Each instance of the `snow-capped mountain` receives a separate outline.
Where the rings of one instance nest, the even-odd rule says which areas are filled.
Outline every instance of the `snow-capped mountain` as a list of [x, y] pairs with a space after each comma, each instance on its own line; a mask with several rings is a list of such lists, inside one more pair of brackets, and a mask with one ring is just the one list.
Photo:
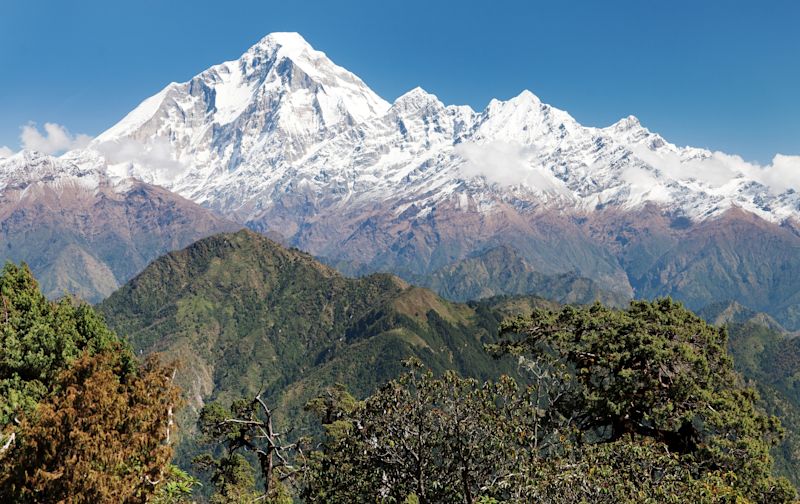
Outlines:
[[586, 211], [609, 206], [631, 209], [653, 201], [698, 221], [737, 206], [776, 223], [798, 212], [800, 201], [792, 187], [776, 191], [766, 183], [760, 169], [737, 158], [701, 149], [677, 147], [643, 127], [634, 116], [606, 128], [583, 127], [567, 113], [544, 103], [528, 90], [507, 101], [494, 100], [480, 113], [465, 106], [445, 106], [434, 96], [417, 87], [389, 105], [356, 76], [337, 65], [295, 33], [275, 33], [265, 37], [236, 60], [214, 66], [185, 83], [171, 83], [93, 141], [89, 148], [106, 156], [111, 176], [131, 176], [165, 187], [195, 201], [246, 222], [269, 220], [270, 211], [288, 194], [304, 194], [310, 206], [302, 215], [334, 208], [388, 203], [416, 207], [421, 213], [450, 198], [475, 202], [487, 211], [503, 202], [519, 208], [553, 208]]
[[694, 308], [729, 297], [757, 310], [769, 310], [784, 322], [800, 326], [800, 225], [800, 157], [777, 156], [769, 168], [748, 163], [736, 156], [690, 147], [678, 147], [644, 127], [633, 115], [605, 128], [583, 126], [566, 112], [544, 103], [528, 90], [506, 101], [492, 100], [482, 111], [442, 103], [437, 97], [417, 87], [388, 104], [355, 75], [337, 65], [295, 33], [274, 33], [264, 38], [237, 59], [216, 65], [184, 83], [171, 83], [81, 150], [68, 151], [57, 162], [28, 160], [23, 153], [9, 163], [0, 162], [0, 191], [42, 179], [63, 186], [69, 181], [87, 187], [123, 188], [131, 179], [164, 188], [229, 218], [323, 258], [348, 273], [388, 270], [413, 280], [497, 246], [510, 247], [532, 268], [544, 274], [575, 272], [623, 295], [674, 295]]
[[358, 77], [334, 64], [322, 53], [311, 48], [298, 34], [281, 33], [267, 36], [238, 59], [214, 66], [185, 83], [173, 83], [141, 104], [116, 125], [96, 138], [89, 148], [103, 153], [109, 159], [109, 172], [119, 177], [132, 176], [160, 185], [227, 212], [235, 209], [253, 198], [279, 174], [279, 169], [288, 169], [302, 160], [311, 146], [318, 145], [337, 133], [387, 111], [390, 105], [369, 89]]

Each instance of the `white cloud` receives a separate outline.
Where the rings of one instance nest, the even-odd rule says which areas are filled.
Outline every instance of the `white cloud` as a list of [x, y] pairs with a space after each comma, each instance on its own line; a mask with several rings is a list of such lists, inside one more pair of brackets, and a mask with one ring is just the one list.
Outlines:
[[[636, 157], [649, 166], [632, 165], [622, 171], [620, 176], [631, 188], [633, 196], [653, 200], [668, 200], [670, 196], [665, 184], [672, 180], [685, 182], [693, 180], [711, 189], [718, 189], [729, 184], [739, 184], [744, 179], [761, 183], [776, 195], [791, 189], [800, 191], [800, 155], [776, 155], [769, 164], [763, 165], [746, 161], [741, 157], [716, 151], [691, 159], [681, 158], [677, 153], [664, 149], [656, 152], [643, 145], [636, 145], [631, 148]], [[456, 146], [455, 152], [466, 161], [459, 167], [464, 177], [484, 176], [487, 181], [505, 186], [521, 184], [547, 192], [562, 192], [566, 190], [564, 184], [539, 162], [539, 157], [534, 147], [499, 141], [483, 143], [464, 143]]]
[[738, 178], [744, 177], [758, 182], [770, 188], [777, 195], [789, 189], [800, 190], [800, 156], [777, 154], [769, 165], [762, 165], [748, 162], [739, 156], [713, 151], [710, 156], [681, 161], [678, 155], [669, 151], [655, 152], [643, 146], [633, 147], [634, 154], [644, 162], [656, 168], [674, 180], [685, 180], [694, 179], [713, 188], [718, 188]]
[[466, 143], [458, 144], [455, 148], [455, 153], [465, 160], [460, 168], [463, 175], [467, 177], [484, 176], [488, 182], [495, 183], [505, 186], [518, 185], [524, 185], [547, 192], [563, 192], [565, 189], [562, 182], [549, 171], [539, 165], [535, 150], [529, 146], [523, 146], [516, 143], [494, 141], [486, 143]]
[[[180, 161], [176, 160], [172, 146], [167, 138], [158, 137], [145, 143], [128, 138], [101, 143], [96, 147], [111, 165], [124, 163], [130, 165], [127, 169], [130, 173], [120, 174], [126, 176], [135, 176], [144, 178], [151, 182], [161, 184], [172, 181], [179, 175], [184, 172], [186, 168]], [[142, 169], [147, 173], [142, 173]]]
[[737, 156], [733, 156], [719, 152], [712, 153], [710, 157], [700, 157], [688, 160], [682, 160], [677, 153], [666, 151], [654, 152], [642, 144], [632, 148], [635, 155], [644, 162], [658, 169], [664, 174], [673, 179], [682, 181], [694, 179], [711, 187], [720, 187], [750, 170], [751, 165]]
[[773, 159], [770, 165], [763, 167], [758, 167], [751, 170], [751, 176], [757, 180], [770, 187], [776, 192], [780, 193], [789, 189], [800, 190], [800, 155], [789, 155], [777, 154]]
[[30, 123], [22, 127], [20, 138], [23, 149], [30, 150], [34, 150], [48, 154], [57, 154], [68, 150], [85, 147], [91, 141], [91, 137], [83, 134], [73, 135], [63, 126], [55, 123], [44, 123], [44, 134], [38, 129], [35, 123]]
[[6, 146], [0, 146], [0, 159], [9, 157], [13, 155], [14, 151], [8, 147]]

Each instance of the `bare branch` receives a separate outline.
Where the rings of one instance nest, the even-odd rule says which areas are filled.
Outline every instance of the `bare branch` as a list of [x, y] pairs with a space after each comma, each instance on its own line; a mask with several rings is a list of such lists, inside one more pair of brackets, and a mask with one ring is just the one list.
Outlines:
[[12, 432], [10, 436], [6, 442], [1, 448], [0, 446], [0, 453], [2, 453], [9, 449], [16, 437], [16, 433]]

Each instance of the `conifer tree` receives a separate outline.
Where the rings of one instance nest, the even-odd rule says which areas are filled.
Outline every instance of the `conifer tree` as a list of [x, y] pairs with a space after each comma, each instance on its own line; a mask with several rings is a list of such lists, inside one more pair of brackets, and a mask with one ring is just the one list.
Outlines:
[[63, 372], [56, 383], [57, 392], [44, 399], [32, 413], [22, 418], [14, 448], [0, 462], [0, 496], [11, 502], [145, 502], [165, 477], [165, 471], [172, 454], [171, 439], [174, 435], [173, 412], [179, 398], [178, 388], [172, 382], [171, 371], [158, 363], [155, 356], [136, 369], [128, 370], [119, 352], [105, 351], [91, 356], [87, 352]]
[[0, 274], [0, 481], [0, 502], [144, 502], [164, 484], [174, 436], [173, 416], [180, 400], [171, 369], [160, 365], [155, 356], [139, 364], [129, 347], [118, 339], [91, 307], [68, 298], [55, 302], [48, 301], [41, 293], [28, 267], [8, 263]]

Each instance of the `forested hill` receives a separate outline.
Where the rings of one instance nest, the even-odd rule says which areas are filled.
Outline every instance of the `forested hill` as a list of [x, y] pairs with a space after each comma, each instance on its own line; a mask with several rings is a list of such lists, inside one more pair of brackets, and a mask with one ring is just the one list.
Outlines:
[[[486, 344], [496, 342], [501, 321], [539, 307], [556, 305], [534, 297], [496, 297], [464, 304], [447, 301], [428, 290], [409, 285], [394, 276], [378, 274], [356, 279], [346, 278], [303, 252], [286, 248], [258, 234], [245, 230], [236, 233], [215, 235], [158, 259], [98, 307], [112, 328], [127, 337], [138, 354], [162, 352], [166, 360], [177, 359], [181, 365], [177, 376], [189, 406], [184, 413], [184, 423], [192, 427], [202, 406], [210, 401], [228, 402], [239, 397], [251, 397], [263, 389], [270, 402], [278, 406], [279, 422], [307, 423], [302, 406], [329, 385], [343, 383], [358, 397], [364, 397], [402, 372], [401, 360], [414, 356], [436, 373], [449, 369], [484, 380], [515, 369], [511, 359], [495, 360], [483, 349]], [[718, 324], [731, 323], [737, 366], [748, 378], [757, 379], [768, 409], [793, 426], [800, 401], [787, 394], [791, 387], [783, 386], [778, 391], [770, 384], [769, 367], [755, 347], [742, 344], [744, 334], [763, 334], [754, 328], [762, 321], [756, 314], [749, 314], [748, 332], [743, 332], [744, 308], [722, 304], [702, 314]], [[791, 433], [774, 453], [782, 473], [790, 476], [797, 464], [795, 435]], [[184, 460], [195, 452], [193, 439], [183, 441], [181, 452]], [[770, 338], [779, 340], [780, 328], [775, 323]]]
[[189, 402], [190, 418], [206, 401], [253, 395], [263, 388], [284, 415], [296, 415], [304, 403], [327, 386], [341, 381], [361, 397], [401, 372], [401, 360], [414, 355], [436, 372], [451, 368], [478, 378], [489, 378], [512, 369], [510, 362], [498, 362], [484, 351], [484, 344], [496, 341], [499, 324], [505, 313], [486, 304], [460, 304], [446, 301], [428, 290], [411, 286], [393, 276], [378, 274], [356, 279], [346, 278], [303, 253], [282, 247], [259, 234], [247, 231], [208, 237], [185, 249], [163, 256], [97, 307], [114, 331], [126, 335], [137, 353], [163, 352], [166, 359], [179, 359], [178, 379]]

